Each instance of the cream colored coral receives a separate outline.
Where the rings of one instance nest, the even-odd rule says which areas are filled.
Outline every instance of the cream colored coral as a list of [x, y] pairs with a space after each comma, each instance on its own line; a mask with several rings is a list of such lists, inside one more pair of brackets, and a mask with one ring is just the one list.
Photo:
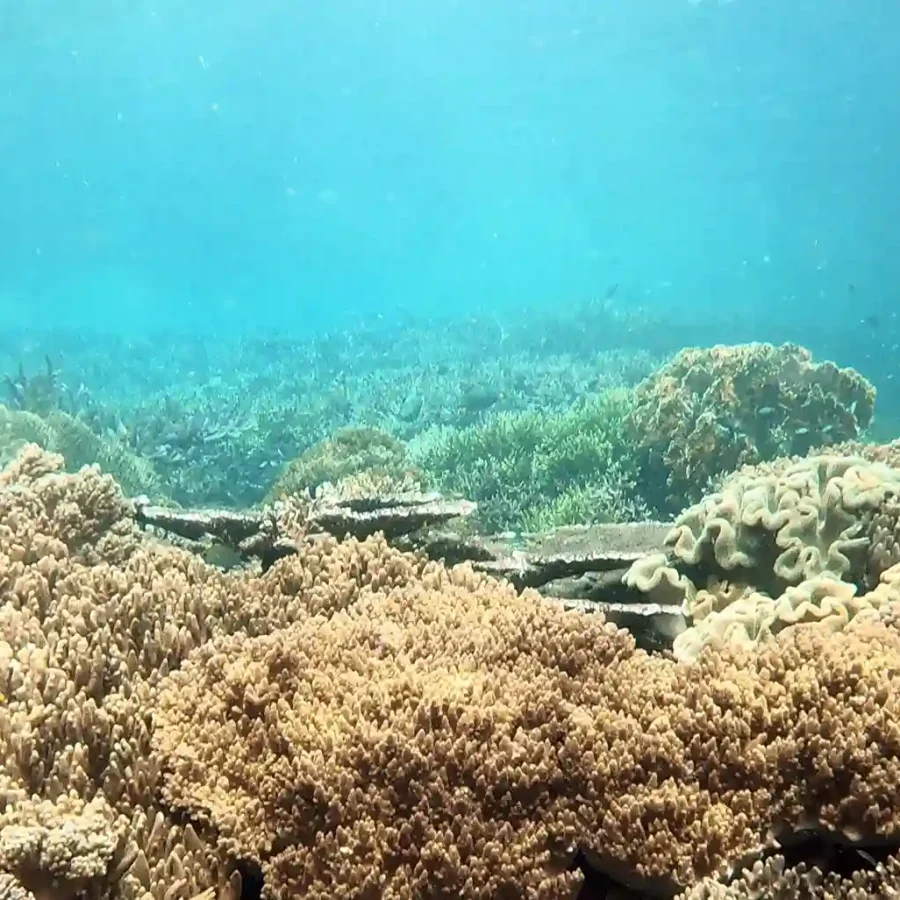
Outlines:
[[[340, 545], [330, 538], [311, 543], [262, 579], [224, 575], [189, 554], [143, 540], [135, 531], [116, 483], [91, 468], [76, 474], [61, 474], [62, 459], [29, 446], [0, 477], [0, 695], [0, 791], [8, 802], [25, 802], [31, 794], [53, 799], [73, 790], [85, 802], [102, 795], [119, 814], [153, 813], [158, 770], [149, 753], [149, 703], [158, 680], [214, 635], [232, 633], [261, 634], [315, 611], [331, 612], [353, 603], [368, 586], [390, 587], [420, 576], [423, 563], [390, 550], [382, 539]], [[120, 888], [136, 898], [148, 891], [159, 898], [181, 883], [185, 899], [220, 880], [213, 857], [198, 862], [185, 830], [165, 817], [142, 840], [143, 826], [136, 820], [131, 827], [142, 854]]]
[[861, 459], [823, 456], [801, 460], [774, 474], [766, 470], [745, 469], [726, 481], [721, 490], [681, 514], [667, 541], [677, 558], [687, 564], [725, 573], [751, 569], [746, 581], [771, 573], [784, 584], [794, 584], [827, 571], [839, 577], [851, 578], [865, 571], [870, 546], [866, 533], [866, 515], [878, 510], [887, 497], [900, 494], [900, 471]]
[[870, 870], [864, 869], [847, 876], [831, 873], [826, 875], [817, 867], [801, 863], [793, 867], [787, 866], [784, 856], [776, 855], [764, 860], [756, 861], [752, 867], [736, 876], [734, 880], [727, 884], [712, 880], [706, 880], [680, 895], [676, 900], [798, 900], [803, 897], [812, 900], [895, 900], [900, 896], [900, 860], [894, 855]]
[[683, 608], [693, 623], [674, 643], [677, 658], [691, 660], [705, 646], [720, 648], [730, 643], [746, 646], [769, 638], [784, 628], [811, 622], [838, 629], [861, 611], [881, 609], [880, 596], [858, 591], [857, 584], [877, 579], [892, 563], [896, 552], [891, 523], [900, 535], [900, 472], [881, 463], [827, 455], [742, 470], [725, 481], [721, 489], [681, 514], [667, 538], [671, 556], [648, 557], [634, 565], [625, 580], [646, 593], [661, 580], [683, 592]]
[[207, 645], [170, 679], [160, 698], [154, 742], [166, 773], [166, 802], [215, 827], [227, 852], [261, 859], [272, 896], [328, 897], [337, 883], [356, 893], [373, 883], [384, 898], [426, 895], [439, 884], [464, 896], [493, 896], [517, 888], [524, 897], [567, 897], [570, 881], [554, 882], [576, 845], [601, 867], [613, 863], [636, 879], [686, 885], [767, 844], [773, 823], [832, 828], [852, 839], [899, 833], [900, 819], [892, 798], [900, 786], [900, 635], [875, 621], [852, 622], [842, 633], [820, 628], [789, 631], [752, 650], [703, 654], [689, 667], [639, 653], [629, 638], [577, 613], [565, 613], [532, 595], [516, 595], [463, 571], [444, 575], [438, 590], [414, 585], [365, 599], [327, 620], [311, 620], [251, 641], [224, 638]]
[[546, 900], [570, 896], [578, 877], [565, 869], [577, 847], [631, 877], [684, 886], [726, 870], [733, 859], [766, 843], [773, 822], [830, 827], [850, 838], [895, 835], [900, 768], [900, 631], [857, 615], [840, 633], [817, 627], [787, 629], [763, 646], [702, 653], [691, 666], [637, 652], [629, 635], [463, 568], [451, 570], [391, 550], [381, 538], [360, 542], [311, 539], [261, 577], [222, 573], [184, 552], [160, 546], [131, 532], [120, 495], [95, 471], [59, 478], [51, 458], [27, 454], [0, 486], [0, 738], [0, 790], [11, 812], [69, 797], [107, 810], [127, 848], [108, 857], [88, 843], [82, 856], [50, 856], [54, 866], [99, 871], [102, 858], [122, 900], [188, 900], [196, 894], [235, 898], [235, 859], [260, 862], [267, 896], [496, 896], [504, 892]]
[[683, 661], [693, 660], [704, 647], [720, 649], [730, 644], [745, 647], [770, 639], [781, 630], [810, 623], [831, 630], [840, 630], [853, 618], [876, 618], [889, 602], [884, 592], [871, 592], [858, 597], [856, 586], [827, 575], [822, 575], [787, 588], [779, 597], [773, 598], [747, 587], [721, 595], [713, 595], [708, 591], [700, 591], [695, 604], [694, 625], [675, 639], [673, 649], [676, 658]]
[[97, 797], [87, 804], [75, 794], [68, 794], [55, 801], [22, 800], [5, 809], [0, 816], [0, 870], [13, 875], [24, 887], [37, 895], [46, 896], [52, 889], [53, 895], [63, 898], [87, 891], [98, 892], [102, 884], [117, 881], [123, 872], [117, 870], [117, 864], [129, 862], [127, 848], [127, 820], [115, 816], [103, 798]]
[[0, 872], [0, 900], [35, 900], [34, 895], [14, 876], [8, 873]]
[[638, 560], [630, 567], [623, 580], [626, 585], [646, 595], [649, 602], [655, 602], [664, 605], [684, 605], [687, 612], [696, 594], [696, 588], [688, 578], [670, 565], [665, 553], [654, 553]]

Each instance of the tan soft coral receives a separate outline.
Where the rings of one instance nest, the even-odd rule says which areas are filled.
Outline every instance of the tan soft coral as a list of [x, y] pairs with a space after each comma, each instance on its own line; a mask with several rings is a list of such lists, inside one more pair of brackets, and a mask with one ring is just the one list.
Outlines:
[[636, 562], [626, 579], [631, 586], [650, 595], [661, 584], [669, 585], [669, 594], [682, 593], [684, 609], [694, 625], [676, 639], [675, 652], [682, 659], [692, 659], [703, 645], [746, 644], [769, 638], [783, 628], [806, 622], [820, 622], [829, 627], [839, 627], [863, 610], [879, 608], [877, 594], [867, 592], [900, 557], [900, 470], [861, 458], [823, 455], [745, 468], [726, 479], [720, 489], [681, 513], [665, 541], [670, 555], [659, 554]]
[[805, 454], [812, 446], [857, 438], [870, 422], [874, 409], [875, 389], [854, 369], [842, 369], [830, 362], [813, 363], [808, 351], [796, 345], [751, 344], [684, 350], [635, 389], [636, 405], [628, 421], [630, 433], [646, 455], [646, 478], [664, 481], [666, 497], [656, 499], [676, 511], [687, 503], [697, 501], [715, 477], [747, 465], [787, 455]]
[[[216, 635], [232, 633], [261, 634], [295, 620], [310, 608], [329, 612], [351, 604], [370, 585], [392, 585], [417, 576], [422, 562], [390, 550], [383, 540], [339, 545], [331, 538], [304, 543], [299, 554], [262, 579], [224, 575], [185, 552], [146, 541], [136, 532], [117, 484], [92, 468], [73, 474], [60, 473], [61, 459], [29, 446], [0, 477], [0, 733], [0, 791], [7, 804], [24, 803], [31, 794], [52, 801], [72, 791], [86, 803], [102, 795], [117, 813], [155, 817], [156, 767], [149, 754], [150, 702], [159, 680], [182, 663], [187, 654]], [[133, 822], [134, 839], [147, 849], [137, 870], [122, 881], [139, 891], [166, 892], [178, 858], [191, 859], [178, 825], [166, 819], [140, 840], [143, 825]], [[214, 876], [203, 864], [183, 879], [184, 896]]]
[[[218, 572], [186, 553], [141, 540], [112, 509], [104, 478], [88, 470], [60, 481], [53, 459], [39, 453], [3, 478], [0, 495], [5, 511], [0, 547], [9, 576], [0, 581], [0, 788], [4, 814], [24, 820], [33, 804], [96, 803], [117, 837], [127, 822], [126, 851], [116, 850], [90, 884], [100, 896], [185, 900], [206, 889], [228, 889], [238, 861], [260, 861], [270, 896], [364, 896], [569, 897], [578, 879], [565, 868], [577, 846], [599, 864], [666, 885], [690, 885], [765, 842], [770, 825], [797, 827], [816, 821], [854, 837], [895, 835], [896, 795], [900, 787], [900, 635], [880, 622], [854, 621], [839, 635], [814, 627], [787, 632], [753, 651], [704, 652], [688, 667], [636, 651], [628, 635], [462, 568], [453, 571], [392, 550], [379, 538], [362, 543], [310, 538], [262, 577]], [[21, 896], [28, 886], [8, 877], [0, 889]], [[60, 495], [73, 509], [58, 517]]]
[[900, 635], [877, 623], [858, 624], [837, 635], [818, 629], [797, 630], [756, 651], [701, 654], [694, 666], [683, 666], [636, 651], [630, 638], [601, 624], [460, 571], [426, 575], [425, 583], [368, 598], [329, 620], [315, 618], [253, 641], [226, 639], [209, 644], [172, 678], [160, 697], [155, 738], [169, 803], [216, 832], [228, 854], [262, 859], [271, 897], [331, 897], [337, 891], [388, 898], [427, 895], [442, 890], [466, 896], [566, 897], [573, 887], [565, 867], [577, 846], [597, 864], [658, 885], [690, 884], [765, 844], [772, 826], [833, 828], [852, 839], [899, 834], [894, 791], [900, 789]]

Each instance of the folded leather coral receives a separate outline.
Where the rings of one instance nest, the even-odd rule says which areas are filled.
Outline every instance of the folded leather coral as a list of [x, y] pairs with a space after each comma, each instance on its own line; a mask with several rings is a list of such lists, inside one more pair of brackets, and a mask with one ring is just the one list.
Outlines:
[[888, 602], [888, 592], [879, 584], [893, 584], [896, 574], [892, 569], [900, 560], [900, 469], [854, 456], [821, 455], [745, 468], [724, 480], [720, 489], [680, 514], [666, 539], [669, 554], [659, 554], [637, 561], [627, 576], [628, 583], [649, 594], [666, 589], [670, 596], [680, 593], [692, 626], [675, 640], [674, 652], [681, 659], [693, 659], [704, 646], [729, 643], [754, 644], [785, 628], [814, 621], [836, 630], [857, 615], [876, 615]]
[[[310, 541], [264, 574], [224, 573], [135, 531], [116, 483], [94, 469], [63, 475], [59, 459], [29, 446], [0, 478], [0, 803], [14, 839], [0, 862], [2, 896], [159, 898], [265, 897], [571, 897], [582, 882], [576, 858], [632, 888], [669, 897], [681, 889], [716, 890], [741, 864], [803, 829], [859, 846], [900, 844], [900, 649], [892, 575], [883, 579], [884, 615], [851, 619], [844, 628], [793, 627], [749, 647], [709, 648], [688, 665], [640, 651], [626, 632], [464, 567], [450, 569], [391, 549], [383, 539]], [[767, 860], [769, 881], [797, 871]], [[880, 883], [900, 888], [893, 862]]]

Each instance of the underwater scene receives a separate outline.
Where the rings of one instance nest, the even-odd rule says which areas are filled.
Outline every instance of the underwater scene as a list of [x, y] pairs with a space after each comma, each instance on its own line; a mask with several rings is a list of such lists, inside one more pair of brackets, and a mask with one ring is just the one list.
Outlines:
[[278, 0], [1, 0], [0, 18], [0, 900], [852, 900], [900, 898], [900, 51], [900, 7], [888, 0], [445, 0], [337, 0], [319, 4]]

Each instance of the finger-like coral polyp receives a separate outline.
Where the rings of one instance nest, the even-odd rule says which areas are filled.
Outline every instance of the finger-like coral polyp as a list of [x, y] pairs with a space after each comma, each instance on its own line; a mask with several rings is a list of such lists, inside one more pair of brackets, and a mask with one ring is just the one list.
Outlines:
[[[66, 476], [54, 458], [29, 447], [0, 479], [0, 752], [1, 811], [0, 888], [12, 897], [79, 877], [78, 892], [92, 896], [187, 899], [205, 891], [233, 896], [236, 872], [260, 871], [266, 898], [571, 897], [581, 877], [569, 868], [576, 853], [625, 881], [671, 892], [718, 875], [768, 843], [775, 827], [835, 831], [847, 841], [897, 839], [900, 810], [900, 632], [883, 620], [851, 620], [843, 630], [796, 627], [751, 648], [705, 648], [690, 665], [648, 655], [622, 630], [460, 567], [453, 570], [392, 550], [380, 537], [363, 542], [314, 539], [264, 574], [223, 573], [135, 531], [115, 482], [93, 469]], [[17, 866], [27, 857], [29, 882]]]

